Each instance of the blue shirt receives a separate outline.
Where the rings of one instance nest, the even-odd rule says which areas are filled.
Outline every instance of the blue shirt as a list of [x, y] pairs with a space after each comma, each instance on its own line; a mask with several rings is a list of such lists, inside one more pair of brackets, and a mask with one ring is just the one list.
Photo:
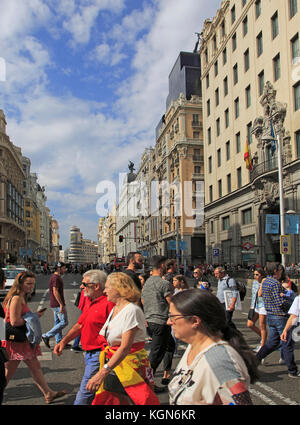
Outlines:
[[237, 290], [237, 286], [235, 280], [227, 275], [220, 279], [218, 281], [217, 298], [218, 298], [220, 302], [224, 304], [225, 302], [224, 295], [224, 291], [227, 290], [231, 290], [233, 294], [233, 297], [236, 298], [238, 297], [239, 291]]
[[280, 297], [280, 293], [284, 293], [284, 289], [279, 281], [275, 279], [271, 276], [267, 276], [263, 282], [262, 287], [262, 295], [264, 303], [265, 308], [268, 314], [271, 314], [279, 316], [284, 316], [287, 314], [282, 311], [281, 307], [284, 301], [284, 297]]
[[[250, 308], [254, 308], [254, 303], [256, 308], [259, 309], [264, 307], [264, 303], [262, 297], [257, 296], [257, 300], [256, 297], [257, 293], [260, 287], [260, 283], [258, 281], [254, 280], [252, 284], [252, 293], [251, 304]], [[256, 305], [255, 303], [255, 299], [256, 301]]]

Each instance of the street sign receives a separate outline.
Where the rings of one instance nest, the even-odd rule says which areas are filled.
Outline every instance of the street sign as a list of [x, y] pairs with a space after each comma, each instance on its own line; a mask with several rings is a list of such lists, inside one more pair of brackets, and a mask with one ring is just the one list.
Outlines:
[[219, 248], [214, 248], [213, 251], [213, 256], [218, 257], [220, 253], [220, 252]]
[[243, 248], [247, 251], [248, 251], [254, 247], [254, 245], [249, 242], [247, 242], [243, 244], [242, 247]]
[[281, 254], [285, 254], [290, 255], [291, 253], [291, 242], [290, 235], [281, 235], [280, 238], [280, 252]]
[[176, 250], [176, 242], [175, 240], [172, 240], [168, 241], [168, 250]]
[[185, 241], [179, 241], [179, 249], [184, 251], [187, 250], [187, 242]]

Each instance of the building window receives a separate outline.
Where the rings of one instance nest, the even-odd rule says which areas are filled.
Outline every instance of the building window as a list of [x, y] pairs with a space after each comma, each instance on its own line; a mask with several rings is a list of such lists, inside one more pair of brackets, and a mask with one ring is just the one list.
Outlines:
[[235, 64], [233, 68], [233, 79], [234, 85], [237, 84], [238, 80], [238, 64]]
[[200, 135], [201, 134], [197, 131], [194, 131], [193, 134], [193, 139], [199, 139]]
[[228, 174], [227, 177], [227, 193], [231, 193], [231, 174]]
[[243, 21], [243, 36], [245, 37], [248, 32], [248, 20], [247, 16], [246, 16]]
[[223, 57], [223, 65], [225, 65], [227, 61], [227, 51], [226, 47], [225, 47], [222, 53]]
[[247, 138], [250, 145], [252, 142], [252, 122], [251, 122], [247, 124]]
[[207, 131], [208, 140], [208, 144], [211, 144], [211, 128], [209, 127]]
[[213, 202], [213, 187], [211, 184], [209, 187], [209, 196], [210, 202]]
[[201, 167], [199, 166], [194, 166], [194, 173], [197, 174], [201, 174]]
[[226, 33], [225, 24], [225, 19], [224, 19], [221, 24], [221, 36], [224, 37], [225, 37]]
[[208, 99], [207, 102], [207, 116], [210, 116], [210, 99]]
[[210, 222], [210, 229], [212, 235], [214, 232], [214, 222], [212, 219]]
[[209, 171], [209, 173], [212, 173], [212, 159], [211, 155], [208, 159]]
[[238, 118], [239, 116], [239, 97], [237, 97], [234, 102], [235, 118]]
[[277, 81], [280, 77], [280, 53], [278, 53], [273, 59], [273, 67], [274, 77], [274, 81]]
[[299, 37], [298, 32], [293, 38], [291, 41], [291, 45], [292, 61], [294, 62], [296, 58], [299, 58], [300, 56], [299, 39]]
[[262, 32], [260, 32], [256, 38], [257, 52], [257, 56], [259, 57], [263, 52], [263, 39]]
[[244, 7], [247, 1], [248, 0], [242, 0], [242, 7]]
[[230, 227], [230, 217], [228, 216], [224, 217], [222, 217], [222, 230], [228, 230]]
[[231, 10], [231, 23], [232, 25], [235, 21], [236, 20], [236, 16], [235, 5], [234, 5]]
[[225, 119], [225, 128], [228, 128], [229, 126], [229, 111], [228, 107], [225, 111], [224, 115]]
[[213, 40], [213, 48], [215, 52], [217, 49], [217, 42], [216, 35], [214, 35]]
[[219, 168], [221, 165], [221, 150], [220, 147], [217, 151], [217, 164]]
[[250, 60], [249, 49], [247, 49], [244, 53], [244, 68], [245, 72], [247, 72], [250, 66]]
[[209, 74], [207, 74], [206, 77], [206, 88], [209, 88], [210, 83], [209, 82]]
[[226, 76], [223, 81], [224, 85], [224, 97], [227, 96], [228, 92], [228, 77]]
[[299, 110], [300, 108], [300, 81], [293, 87], [294, 89], [294, 99], [295, 111]]
[[218, 137], [220, 134], [220, 119], [219, 117], [216, 121], [216, 131]]
[[246, 108], [250, 107], [251, 103], [251, 86], [249, 85], [245, 90], [246, 107]]
[[205, 59], [205, 63], [208, 64], [208, 50], [206, 49], [204, 53]]
[[241, 146], [240, 137], [240, 133], [239, 131], [236, 135], [236, 153], [240, 153], [241, 151]]
[[226, 159], [227, 161], [230, 160], [230, 141], [227, 141], [226, 144]]
[[273, 16], [272, 15], [271, 21], [272, 39], [275, 39], [279, 33], [278, 15], [278, 11], [277, 10]]
[[219, 104], [219, 89], [218, 87], [215, 91], [215, 101], [217, 107]]
[[222, 180], [220, 180], [222, 179], [218, 180], [218, 193], [220, 199], [222, 196]]
[[214, 64], [214, 73], [216, 77], [218, 74], [218, 60], [216, 60], [216, 62]]
[[297, 158], [300, 158], [300, 130], [299, 130], [295, 133], [296, 141], [296, 148]]
[[234, 33], [232, 37], [232, 51], [235, 51], [237, 47], [237, 40], [236, 33]]
[[298, 9], [297, 2], [299, 0], [289, 0], [289, 13], [290, 19], [297, 13]]
[[259, 95], [261, 96], [263, 94], [264, 86], [264, 70], [262, 71], [258, 74], [258, 81]]
[[244, 225], [251, 224], [252, 222], [252, 208], [248, 208], [248, 209], [242, 211], [242, 224]]
[[261, 14], [261, 0], [256, 0], [255, 5], [255, 14], [256, 20]]
[[242, 186], [242, 173], [241, 168], [240, 166], [237, 170], [237, 184], [238, 188], [241, 188]]

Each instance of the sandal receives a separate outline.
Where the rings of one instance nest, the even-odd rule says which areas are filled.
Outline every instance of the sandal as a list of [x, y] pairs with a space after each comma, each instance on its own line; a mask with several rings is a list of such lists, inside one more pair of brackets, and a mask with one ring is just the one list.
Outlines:
[[60, 391], [55, 392], [52, 396], [45, 397], [46, 404], [51, 404], [54, 400], [62, 397], [68, 393], [64, 390]]

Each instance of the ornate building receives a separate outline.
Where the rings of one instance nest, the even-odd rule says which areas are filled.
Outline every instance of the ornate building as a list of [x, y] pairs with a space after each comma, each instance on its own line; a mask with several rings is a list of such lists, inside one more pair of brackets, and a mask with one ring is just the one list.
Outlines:
[[25, 176], [23, 170], [21, 149], [12, 143], [6, 133], [6, 120], [3, 112], [0, 108], [0, 263], [7, 261], [17, 262], [21, 261], [21, 248], [24, 247], [25, 241], [24, 214], [23, 187], [23, 183]]
[[[251, 264], [256, 263], [264, 264], [268, 260], [281, 260], [279, 248], [279, 233], [273, 235], [265, 234], [265, 217], [267, 213], [279, 214], [278, 173], [276, 153], [272, 156], [270, 140], [272, 119], [275, 136], [279, 134], [281, 138], [284, 184], [285, 212], [292, 210], [299, 214], [300, 188], [299, 184], [300, 152], [300, 82], [296, 67], [299, 55], [299, 10], [290, 1], [238, 0], [223, 0], [214, 18], [206, 20], [201, 34], [200, 47], [203, 108], [205, 171], [206, 256], [209, 263]], [[292, 256], [287, 256], [286, 263], [299, 262], [299, 235], [294, 235], [292, 243]], [[247, 169], [244, 159], [246, 142], [253, 159], [253, 171]]]

